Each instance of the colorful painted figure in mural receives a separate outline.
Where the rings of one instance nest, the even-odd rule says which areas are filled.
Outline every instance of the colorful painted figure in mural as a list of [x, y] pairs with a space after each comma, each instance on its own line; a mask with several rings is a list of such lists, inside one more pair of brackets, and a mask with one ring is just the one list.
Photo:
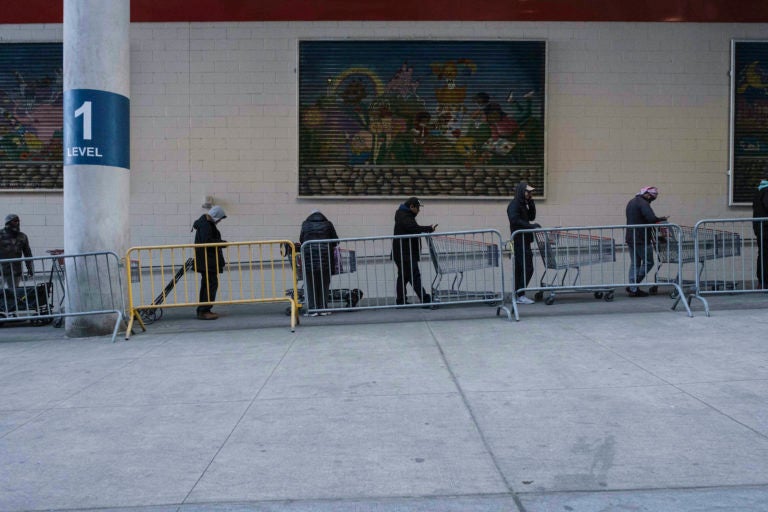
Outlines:
[[386, 86], [386, 93], [396, 95], [402, 98], [406, 98], [417, 95], [417, 90], [420, 84], [418, 80], [413, 80], [413, 67], [409, 66], [407, 62], [404, 62]]

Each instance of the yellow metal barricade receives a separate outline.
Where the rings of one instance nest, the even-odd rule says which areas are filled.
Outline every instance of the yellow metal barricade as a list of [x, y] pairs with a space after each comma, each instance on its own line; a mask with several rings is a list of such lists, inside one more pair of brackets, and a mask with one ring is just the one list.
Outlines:
[[[208, 244], [188, 244], [132, 247], [128, 251], [125, 258], [132, 263], [126, 266], [128, 290], [129, 321], [125, 336], [128, 340], [135, 320], [146, 331], [145, 320], [161, 316], [164, 308], [235, 304], [289, 302], [290, 306], [291, 330], [294, 331], [298, 320], [296, 257], [296, 248], [292, 241], [285, 240], [232, 242]], [[198, 269], [214, 268], [218, 277], [218, 292], [214, 301], [201, 302], [201, 286], [208, 286], [208, 282], [203, 280], [204, 273], [199, 273]], [[208, 261], [211, 247], [215, 252], [220, 250], [224, 261], [223, 265], [216, 257], [214, 262]], [[290, 251], [290, 258], [286, 259], [286, 251]]]

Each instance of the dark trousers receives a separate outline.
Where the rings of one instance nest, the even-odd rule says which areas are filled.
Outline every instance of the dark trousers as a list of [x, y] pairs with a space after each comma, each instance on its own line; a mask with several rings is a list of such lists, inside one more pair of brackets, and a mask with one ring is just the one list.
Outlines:
[[307, 277], [306, 287], [307, 291], [307, 306], [309, 310], [318, 309], [325, 309], [327, 306], [327, 299], [331, 278], [331, 274], [330, 269], [317, 269], [312, 271]]
[[396, 304], [406, 304], [405, 298], [407, 294], [406, 289], [407, 284], [410, 283], [415, 292], [422, 302], [429, 302], [430, 297], [422, 287], [421, 276], [418, 262], [414, 262], [410, 259], [395, 259], [395, 263], [397, 267], [398, 271], [396, 282]]
[[[630, 283], [640, 283], [654, 267], [653, 246], [649, 240], [644, 241], [638, 241], [638, 245], [628, 242], [627, 244], [630, 257], [630, 265], [628, 278]], [[631, 291], [637, 291], [637, 286], [629, 286]]]
[[757, 253], [757, 257], [756, 274], [758, 282], [757, 284], [761, 290], [768, 288], [768, 229], [766, 231], [756, 233]]
[[[216, 300], [216, 295], [218, 287], [218, 272], [214, 269], [208, 269], [201, 273], [201, 281], [199, 298], [199, 302], [212, 302]], [[197, 314], [211, 311], [213, 305], [202, 305], [197, 308]]]
[[533, 263], [533, 254], [529, 243], [524, 242], [524, 234], [514, 238], [513, 245], [515, 263], [513, 287], [518, 297], [524, 295], [524, 291], [517, 291], [527, 286], [534, 272]]

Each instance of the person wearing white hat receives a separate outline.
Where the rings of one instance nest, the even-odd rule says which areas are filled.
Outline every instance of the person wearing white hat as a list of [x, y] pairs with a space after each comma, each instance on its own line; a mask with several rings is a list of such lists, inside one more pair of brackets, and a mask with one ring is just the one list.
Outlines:
[[[532, 277], [534, 271], [533, 264], [533, 255], [531, 247], [533, 240], [533, 233], [526, 233], [513, 238], [513, 249], [515, 261], [514, 270], [514, 279], [515, 301], [520, 304], [534, 304], [533, 300], [525, 296], [525, 292], [520, 290], [526, 287]], [[521, 181], [516, 185], [514, 197], [507, 206], [507, 213], [512, 235], [516, 230], [535, 229], [541, 228], [540, 224], [532, 222], [536, 217], [536, 206], [532, 196], [534, 188], [525, 181]]]
[[[199, 298], [200, 303], [215, 302], [218, 285], [218, 274], [223, 272], [226, 263], [224, 259], [222, 247], [195, 247], [195, 268], [201, 275], [201, 280]], [[223, 209], [219, 206], [214, 206], [209, 211], [194, 222], [193, 227], [196, 231], [194, 244], [202, 244], [219, 243], [224, 242], [216, 225], [222, 220], [227, 217]], [[214, 320], [218, 318], [217, 314], [212, 311], [212, 304], [205, 304], [197, 307], [197, 318], [203, 320]]]
[[[625, 240], [627, 244], [630, 256], [629, 282], [633, 284], [625, 289], [630, 297], [647, 297], [648, 293], [638, 288], [635, 284], [641, 282], [654, 266], [652, 238], [654, 233], [654, 228], [644, 227], [640, 228], [627, 228]], [[669, 217], [657, 217], [650, 205], [658, 196], [658, 189], [654, 186], [645, 186], [627, 203], [626, 210], [626, 225], [632, 225], [653, 224], [665, 222]]]

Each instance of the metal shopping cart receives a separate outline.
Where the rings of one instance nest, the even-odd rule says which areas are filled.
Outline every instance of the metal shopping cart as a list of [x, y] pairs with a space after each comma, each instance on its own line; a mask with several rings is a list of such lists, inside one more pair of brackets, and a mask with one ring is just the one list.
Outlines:
[[[698, 262], [696, 255], [696, 241], [694, 237], [694, 228], [689, 226], [680, 226], [680, 241], [677, 230], [661, 227], [653, 239], [658, 259], [658, 263], [654, 278], [656, 282], [664, 282], [664, 278], [658, 277], [664, 265], [683, 265], [697, 262], [698, 266], [697, 272], [700, 279], [704, 270], [705, 262], [726, 257], [740, 256], [742, 242], [740, 234], [716, 229], [698, 229]], [[721, 280], [699, 281], [705, 289], [715, 290], [734, 289], [737, 283]], [[694, 286], [696, 281], [683, 279], [681, 273], [683, 269], [679, 269], [678, 274], [673, 278], [666, 281], [690, 288]], [[651, 286], [649, 292], [653, 294], [658, 292], [658, 286]], [[677, 290], [673, 289], [670, 293], [670, 297], [677, 298]]]
[[[437, 302], [449, 302], [453, 300], [486, 300], [488, 305], [499, 305], [502, 301], [499, 297], [499, 293], [492, 290], [483, 290], [471, 291], [463, 289], [465, 273], [490, 268], [499, 267], [500, 261], [499, 245], [473, 239], [439, 235], [426, 238], [430, 256], [436, 273], [431, 285], [432, 301]], [[476, 284], [488, 284], [493, 288], [493, 277], [481, 274], [472, 281]], [[449, 289], [439, 289], [443, 277], [448, 274], [454, 275]]]
[[[540, 279], [540, 287], [545, 288], [554, 287], [561, 288], [574, 287], [570, 292], [591, 292], [597, 300], [613, 301], [615, 289], [606, 287], [586, 288], [576, 288], [581, 272], [581, 267], [603, 263], [615, 262], [615, 242], [613, 238], [596, 236], [585, 233], [569, 231], [536, 231], [535, 236], [538, 249], [545, 267]], [[545, 300], [546, 305], [552, 305], [555, 300], [556, 293], [553, 288]], [[576, 271], [572, 282], [566, 285], [566, 279], [570, 270]], [[535, 295], [536, 300], [543, 298], [544, 292], [539, 290]], [[547, 275], [552, 272], [552, 279], [547, 282]]]
[[[171, 293], [175, 286], [185, 273], [194, 268], [194, 258], [189, 257], [185, 262], [185, 264], [178, 269], [172, 278], [154, 300], [151, 304], [158, 306], [164, 303], [167, 296]], [[162, 318], [164, 309], [162, 308], [153, 308], [149, 309], [144, 309], [140, 310], [140, 314], [142, 321], [146, 324], [154, 323]], [[138, 262], [135, 262], [136, 270], [136, 277], [139, 273]]]
[[[352, 308], [356, 306], [363, 297], [363, 291], [356, 288], [352, 289], [346, 289], [332, 288], [328, 290], [327, 304], [339, 307]], [[356, 252], [338, 247], [334, 248], [331, 274], [334, 275], [356, 272], [357, 268]], [[296, 250], [296, 267], [297, 279], [301, 282], [303, 278], [303, 268], [301, 250], [301, 243], [295, 241], [294, 245]], [[292, 252], [289, 243], [281, 246], [281, 255], [291, 260]], [[304, 289], [303, 285], [298, 285], [298, 295], [298, 302], [301, 308], [305, 303]], [[293, 298], [293, 289], [285, 289], [286, 296]], [[291, 308], [287, 307], [285, 313], [290, 316], [291, 312]]]

